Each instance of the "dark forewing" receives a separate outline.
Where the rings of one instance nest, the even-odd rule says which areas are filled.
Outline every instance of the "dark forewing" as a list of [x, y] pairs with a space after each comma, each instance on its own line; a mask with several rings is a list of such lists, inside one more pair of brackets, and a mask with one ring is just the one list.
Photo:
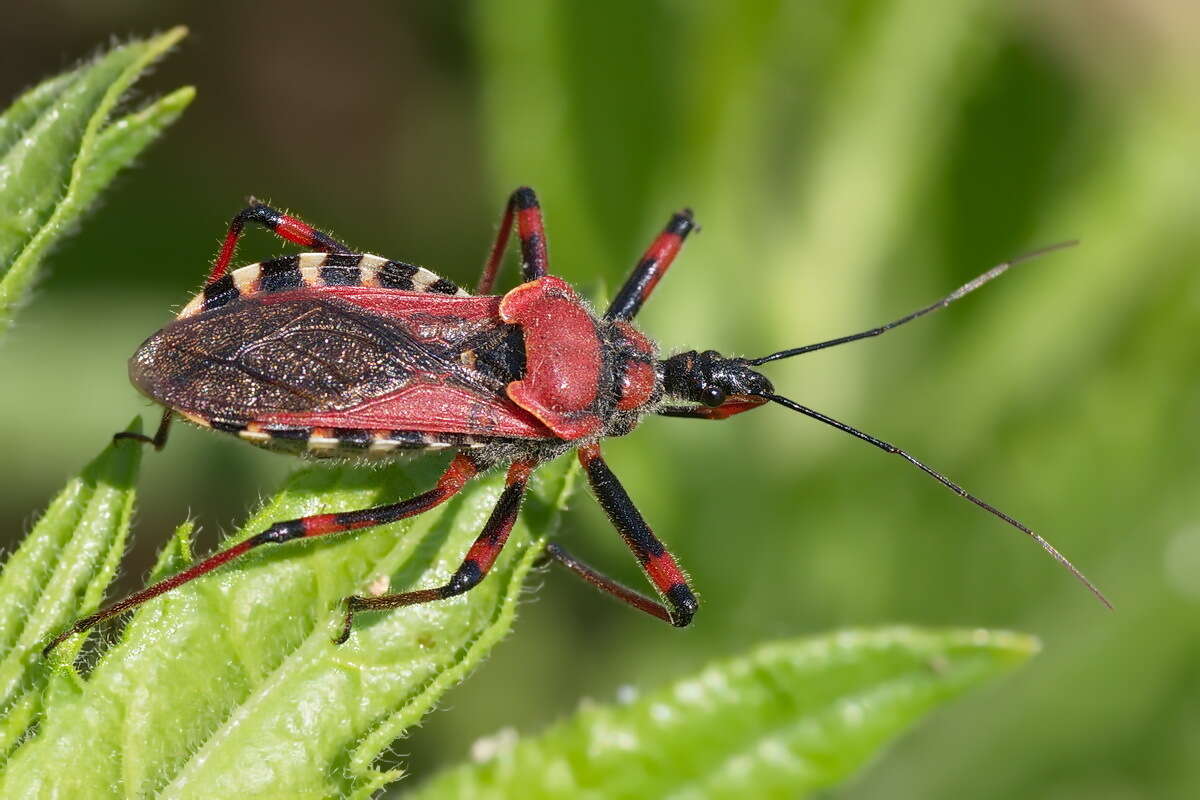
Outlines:
[[[523, 366], [516, 352], [476, 364], [476, 352], [495, 354], [521, 348], [519, 336], [496, 315], [497, 297], [456, 297], [341, 287], [321, 290], [304, 289], [253, 298], [177, 320], [150, 338], [129, 362], [133, 384], [154, 400], [203, 420], [230, 423], [265, 421], [300, 426], [336, 423], [338, 427], [389, 428], [526, 437], [544, 436], [540, 426], [505, 396], [504, 387]], [[454, 402], [439, 402], [443, 394]]]

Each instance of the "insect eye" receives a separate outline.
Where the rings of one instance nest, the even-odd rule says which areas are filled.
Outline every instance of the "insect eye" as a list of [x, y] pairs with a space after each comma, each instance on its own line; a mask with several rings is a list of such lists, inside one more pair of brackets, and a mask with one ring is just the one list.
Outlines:
[[703, 390], [701, 396], [701, 402], [707, 406], [714, 407], [721, 405], [726, 400], [726, 395], [724, 391], [718, 387], [709, 385]]

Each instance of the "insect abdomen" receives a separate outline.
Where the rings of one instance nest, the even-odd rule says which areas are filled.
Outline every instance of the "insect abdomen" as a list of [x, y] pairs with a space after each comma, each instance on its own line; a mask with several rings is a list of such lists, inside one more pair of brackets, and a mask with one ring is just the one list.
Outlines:
[[351, 428], [278, 428], [256, 423], [231, 423], [218, 420], [207, 420], [191, 416], [193, 422], [238, 436], [242, 440], [269, 450], [318, 458], [358, 458], [370, 460], [382, 460], [413, 451], [459, 448], [481, 448], [495, 442], [493, 438], [460, 434], [399, 430], [371, 430]]

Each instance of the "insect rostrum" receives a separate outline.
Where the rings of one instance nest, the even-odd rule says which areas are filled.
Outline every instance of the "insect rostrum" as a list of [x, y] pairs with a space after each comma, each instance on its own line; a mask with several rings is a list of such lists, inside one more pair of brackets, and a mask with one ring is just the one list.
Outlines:
[[[130, 377], [138, 389], [167, 409], [155, 437], [119, 433], [163, 448], [175, 416], [267, 448], [320, 457], [385, 458], [411, 450], [447, 448], [458, 452], [433, 489], [400, 502], [363, 510], [286, 520], [78, 622], [47, 645], [46, 652], [66, 638], [194, 579], [260, 546], [376, 526], [422, 513], [452, 497], [480, 471], [507, 465], [506, 486], [482, 531], [449, 581], [441, 586], [391, 595], [347, 598], [343, 642], [350, 634], [354, 613], [434, 601], [466, 592], [486, 577], [514, 525], [532, 472], [541, 464], [576, 449], [592, 491], [664, 602], [655, 601], [619, 584], [552, 544], [545, 555], [612, 596], [677, 627], [687, 626], [698, 608], [685, 574], [639, 512], [601, 454], [601, 440], [631, 432], [646, 414], [717, 421], [773, 402], [825, 423], [906, 460], [966, 499], [1033, 537], [1107, 605], [1099, 591], [1041, 536], [898, 448], [782, 396], [758, 369], [765, 363], [877, 335], [950, 304], [1019, 262], [1000, 264], [941, 300], [878, 328], [753, 359], [690, 351], [662, 358], [655, 343], [630, 324], [695, 227], [691, 211], [676, 212], [643, 255], [605, 313], [599, 317], [564, 280], [550, 275], [541, 211], [533, 190], [520, 187], [508, 199], [497, 237], [474, 295], [418, 266], [356, 252], [298, 219], [255, 201], [235, 216], [203, 290], [168, 325], [149, 338], [130, 360]], [[310, 251], [228, 271], [245, 223], [255, 223]], [[504, 295], [491, 295], [514, 221], [520, 238], [522, 282]]]

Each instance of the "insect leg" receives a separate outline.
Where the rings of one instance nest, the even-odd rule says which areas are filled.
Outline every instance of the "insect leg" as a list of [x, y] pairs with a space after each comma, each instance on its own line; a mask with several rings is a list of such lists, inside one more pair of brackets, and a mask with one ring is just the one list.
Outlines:
[[164, 410], [160, 423], [155, 433], [152, 437], [144, 434], [127, 431], [118, 432], [113, 435], [113, 440], [131, 440], [152, 445], [156, 451], [161, 451], [165, 445], [167, 441], [171, 423], [174, 417], [172, 410], [168, 408]]
[[578, 454], [593, 492], [612, 523], [636, 557], [646, 575], [671, 606], [670, 622], [677, 627], [686, 627], [699, 606], [685, 576], [673, 557], [651, 530], [623, 487], [604, 461], [598, 444], [593, 444], [578, 449]]
[[493, 288], [507, 244], [515, 214], [520, 239], [523, 280], [527, 282], [548, 274], [548, 260], [543, 220], [539, 203], [534, 190], [528, 187], [520, 187], [511, 194], [507, 202], [498, 232], [476, 290], [476, 294], [489, 294]]
[[659, 408], [655, 413], [663, 416], [713, 420], [722, 420], [734, 415], [748, 411], [763, 405], [766, 401], [762, 398], [750, 396], [739, 396], [729, 398], [719, 406], [711, 407], [703, 405], [693, 406], [668, 406]]
[[548, 543], [544, 551], [545, 555], [568, 569], [596, 588], [631, 606], [666, 622], [672, 622], [671, 613], [661, 604], [631, 589], [599, 572], [553, 543]]
[[439, 479], [434, 489], [398, 503], [349, 512], [316, 515], [275, 523], [264, 531], [215, 554], [184, 571], [150, 586], [75, 623], [72, 627], [56, 636], [43, 650], [44, 656], [69, 636], [89, 630], [101, 621], [120, 615], [149, 600], [202, 576], [264, 544], [273, 544], [381, 525], [425, 512], [454, 496], [480, 470], [480, 465], [467, 455], [459, 454]]
[[464, 593], [478, 585], [491, 569], [507, 540], [518, 515], [519, 509], [527, 487], [529, 477], [538, 462], [528, 461], [517, 461], [510, 466], [506, 480], [506, 486], [483, 529], [467, 553], [462, 563], [447, 583], [439, 587], [376, 597], [351, 596], [346, 599], [346, 613], [342, 633], [335, 641], [340, 644], [348, 639], [355, 613], [366, 611], [378, 611], [444, 599]]
[[688, 234], [697, 227], [690, 209], [685, 209], [672, 216], [664, 229], [650, 245], [624, 283], [604, 315], [606, 319], [630, 320], [634, 317], [672, 263]]
[[244, 227], [247, 222], [261, 225], [285, 240], [323, 252], [350, 253], [348, 247], [324, 233], [313, 228], [298, 218], [284, 213], [251, 199], [251, 204], [238, 213], [231, 221], [228, 232], [205, 285], [223, 277], [233, 256]]

